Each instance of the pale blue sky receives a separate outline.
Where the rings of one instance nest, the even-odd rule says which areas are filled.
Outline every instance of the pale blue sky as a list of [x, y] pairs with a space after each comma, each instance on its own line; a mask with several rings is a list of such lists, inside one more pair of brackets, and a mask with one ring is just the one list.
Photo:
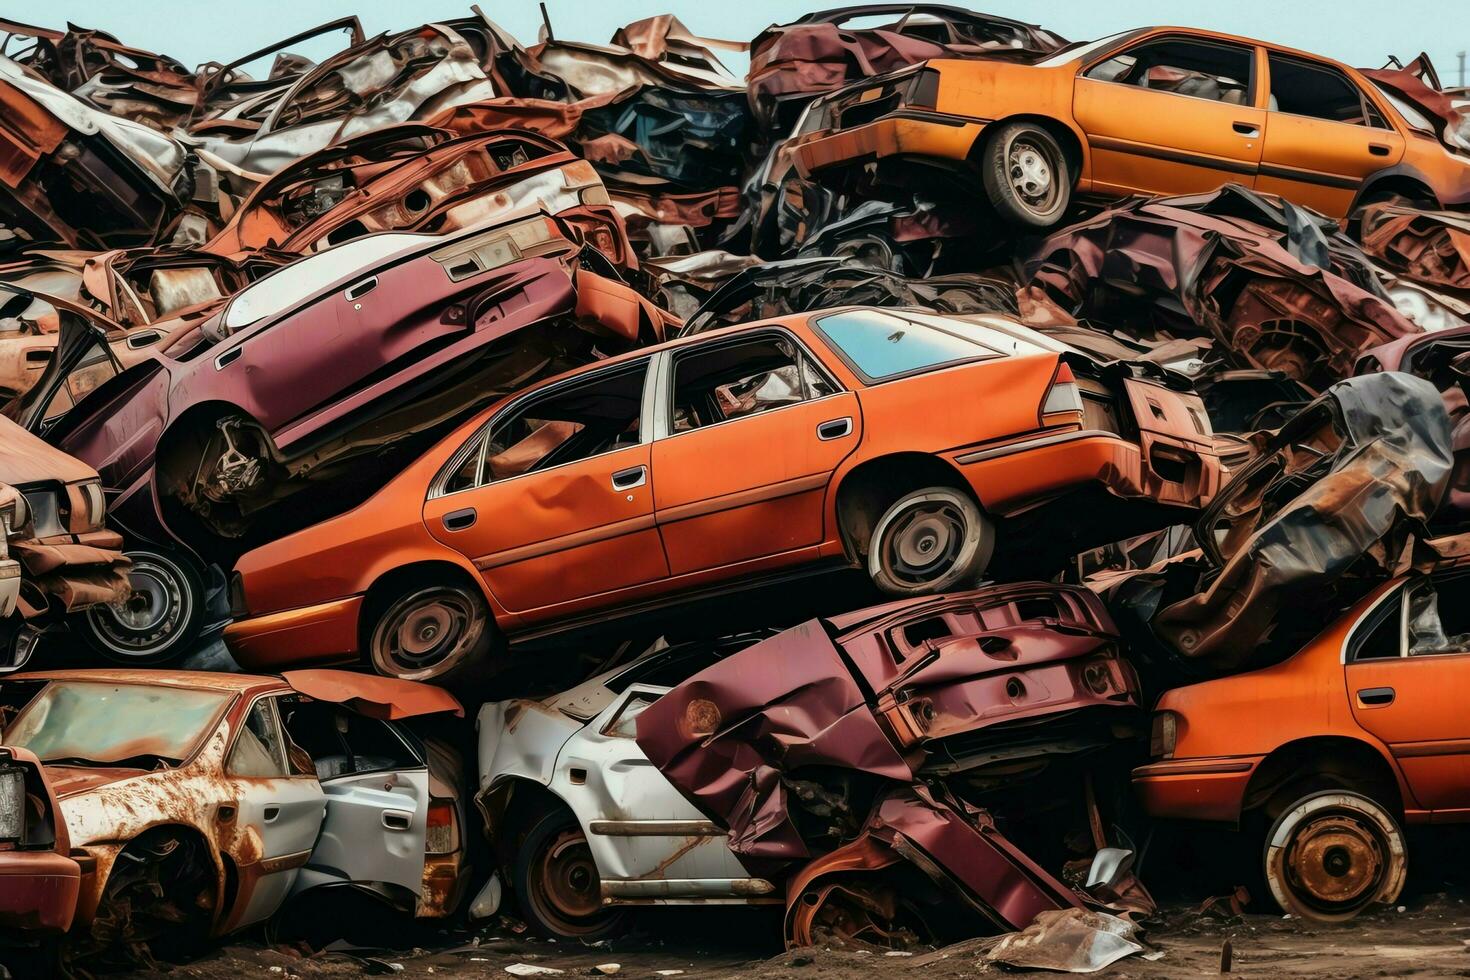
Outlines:
[[[1377, 67], [1391, 53], [1407, 58], [1428, 49], [1447, 85], [1458, 78], [1456, 52], [1470, 48], [1470, 0], [1211, 0], [1205, 4], [1166, 0], [987, 0], [976, 9], [1044, 25], [1074, 40], [1090, 39], [1131, 27], [1158, 24], [1187, 24], [1269, 39], [1338, 58], [1358, 66]], [[288, 35], [345, 14], [358, 13], [369, 34], [468, 13], [470, 0], [435, 0], [426, 4], [381, 0], [149, 0], [0, 0], [0, 12], [11, 19], [60, 27], [67, 21], [112, 32], [126, 43], [171, 54], [191, 66], [206, 60], [226, 61]], [[782, 2], [778, 0], [733, 0], [729, 3], [688, 0], [547, 0], [557, 36], [604, 43], [618, 25], [663, 11], [675, 13], [696, 33], [747, 41], [770, 23], [790, 20], [804, 11], [834, 7], [839, 3]], [[541, 19], [535, 0], [485, 1], [481, 5], [488, 15], [527, 43], [534, 41]], [[729, 66], [743, 75], [744, 59], [730, 58]]]

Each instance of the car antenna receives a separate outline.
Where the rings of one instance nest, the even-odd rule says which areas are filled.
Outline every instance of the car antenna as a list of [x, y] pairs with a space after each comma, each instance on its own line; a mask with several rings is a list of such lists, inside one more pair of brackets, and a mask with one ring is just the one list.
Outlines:
[[555, 41], [546, 5], [544, 1], [539, 4], [546, 36], [546, 41], [550, 42]]

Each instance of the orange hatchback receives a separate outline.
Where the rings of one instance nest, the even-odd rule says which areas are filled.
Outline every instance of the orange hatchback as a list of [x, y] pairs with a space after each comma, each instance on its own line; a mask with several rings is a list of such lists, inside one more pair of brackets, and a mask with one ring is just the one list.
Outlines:
[[1470, 823], [1470, 717], [1465, 710], [1465, 693], [1470, 687], [1470, 561], [1460, 559], [1426, 575], [1398, 579], [1374, 591], [1295, 655], [1273, 667], [1169, 690], [1156, 707], [1152, 748], [1156, 761], [1134, 771], [1133, 780], [1149, 813], [1154, 817], [1235, 824], [1255, 837], [1269, 891], [1284, 911], [1324, 921], [1348, 919], [1373, 904], [1395, 902], [1406, 878], [1407, 854], [1402, 824]]
[[797, 134], [796, 162], [802, 174], [843, 169], [866, 180], [874, 162], [878, 181], [914, 182], [905, 165], [926, 166], [931, 175], [947, 172], [969, 187], [979, 180], [1000, 217], [1026, 228], [1049, 227], [1062, 220], [1072, 194], [1106, 196], [1195, 194], [1234, 181], [1340, 218], [1367, 200], [1399, 194], [1433, 207], [1470, 203], [1470, 158], [1441, 142], [1435, 120], [1353, 68], [1322, 57], [1249, 39], [1192, 29], [1157, 26], [1070, 47], [1030, 64], [1007, 61], [938, 59], [814, 101]]
[[[248, 552], [238, 563], [232, 589], [237, 619], [224, 634], [235, 659], [251, 669], [365, 659], [380, 673], [421, 680], [467, 674], [509, 635], [540, 634], [643, 611], [702, 592], [844, 564], [865, 567], [879, 588], [902, 597], [972, 584], [987, 567], [996, 544], [1034, 539], [1075, 550], [1077, 537], [1115, 537], [1116, 524], [1074, 516], [1088, 490], [1148, 527], [1184, 521], [1216, 492], [1222, 475], [1204, 408], [1187, 384], [1155, 368], [1117, 364], [1106, 368], [1002, 316], [943, 317], [917, 312], [851, 308], [809, 313], [703, 333], [610, 359], [527, 389], [466, 423], [355, 510]], [[1070, 519], [1046, 522], [1057, 508], [1075, 508]]]

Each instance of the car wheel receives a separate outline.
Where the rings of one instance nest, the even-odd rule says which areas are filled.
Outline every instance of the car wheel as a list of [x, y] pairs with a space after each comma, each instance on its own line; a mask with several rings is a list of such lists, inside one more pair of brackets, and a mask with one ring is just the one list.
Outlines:
[[515, 865], [513, 883], [523, 913], [533, 928], [549, 937], [593, 941], [613, 936], [623, 929], [626, 917], [624, 910], [602, 906], [599, 872], [587, 841], [575, 817], [570, 811], [558, 809], [542, 817], [531, 827], [519, 849]]
[[1065, 156], [1056, 140], [1047, 130], [1033, 123], [1017, 122], [1001, 126], [986, 143], [981, 162], [981, 176], [989, 200], [1003, 221], [1026, 228], [1050, 228], [1061, 219], [1070, 201], [1072, 178]]
[[1392, 815], [1374, 800], [1354, 792], [1329, 790], [1306, 795], [1289, 805], [1274, 822], [1267, 835], [1263, 854], [1265, 879], [1276, 902], [1285, 912], [1320, 921], [1346, 921], [1376, 903], [1394, 903], [1403, 887], [1407, 870], [1407, 857], [1402, 832]]
[[909, 596], [942, 592], [957, 586], [973, 584], [989, 563], [995, 544], [994, 530], [972, 497], [962, 491], [947, 487], [933, 487], [916, 491], [899, 499], [884, 512], [873, 531], [867, 555], [868, 572], [873, 582], [882, 591], [893, 596]]
[[80, 618], [80, 632], [89, 645], [108, 660], [129, 665], [156, 665], [173, 661], [189, 652], [203, 628], [207, 604], [203, 579], [190, 560], [166, 551], [138, 550], [124, 552], [132, 562], [129, 594], [116, 602], [90, 608]]
[[380, 674], [415, 681], [430, 681], [444, 684], [461, 682], [480, 672], [487, 660], [494, 628], [491, 614], [482, 595], [471, 586], [443, 584], [415, 588], [388, 604], [376, 621], [369, 640], [369, 655], [372, 668]]

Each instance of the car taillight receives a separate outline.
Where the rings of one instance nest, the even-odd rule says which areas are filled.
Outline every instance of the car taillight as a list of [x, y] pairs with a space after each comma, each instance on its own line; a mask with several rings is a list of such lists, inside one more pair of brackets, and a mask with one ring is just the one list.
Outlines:
[[[1084, 409], [1081, 392], [1070, 366], [1065, 362], [1060, 362], [1041, 410], [1041, 424], [1045, 426], [1057, 424], [1061, 422], [1079, 421]], [[1077, 416], [1069, 419], [1065, 416]]]
[[427, 854], [449, 854], [459, 850], [459, 839], [455, 804], [450, 800], [431, 800], [427, 816], [425, 847]]
[[27, 797], [25, 785], [25, 771], [19, 767], [7, 766], [0, 769], [0, 841], [11, 842], [19, 842], [25, 835]]
[[1172, 711], [1162, 711], [1154, 713], [1150, 738], [1150, 753], [1153, 758], [1164, 759], [1172, 758], [1177, 743], [1178, 716]]

